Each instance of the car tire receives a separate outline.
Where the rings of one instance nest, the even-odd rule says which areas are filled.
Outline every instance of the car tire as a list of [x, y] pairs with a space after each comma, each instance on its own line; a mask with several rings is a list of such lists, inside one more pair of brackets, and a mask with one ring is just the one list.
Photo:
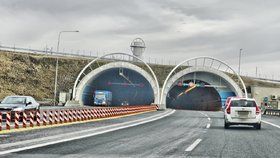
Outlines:
[[261, 123], [257, 124], [256, 123], [254, 127], [258, 130], [262, 129], [261, 128]]
[[227, 129], [228, 129], [230, 125], [229, 124], [229, 123], [224, 122], [224, 128]]

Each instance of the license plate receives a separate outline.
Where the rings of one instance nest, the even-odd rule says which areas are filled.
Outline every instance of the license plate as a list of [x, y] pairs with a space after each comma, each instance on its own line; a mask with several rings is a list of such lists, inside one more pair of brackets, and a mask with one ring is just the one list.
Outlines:
[[238, 114], [243, 115], [248, 115], [249, 113], [249, 111], [238, 111]]

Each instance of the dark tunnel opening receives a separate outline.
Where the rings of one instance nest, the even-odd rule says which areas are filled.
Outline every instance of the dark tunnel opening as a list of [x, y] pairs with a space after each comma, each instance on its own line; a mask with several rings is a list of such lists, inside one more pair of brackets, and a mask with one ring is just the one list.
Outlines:
[[[202, 87], [204, 86], [198, 87], [185, 86], [179, 85], [175, 85], [175, 86], [171, 88], [167, 95], [166, 102], [167, 108], [177, 109], [192, 110], [216, 111], [220, 110], [222, 106], [222, 103], [220, 95], [217, 90], [213, 87]], [[188, 85], [191, 84], [196, 83], [196, 85], [209, 85], [209, 84], [203, 81], [197, 80], [195, 82], [192, 80], [189, 80], [182, 82]]]
[[86, 86], [83, 91], [82, 101], [84, 105], [94, 106], [94, 91], [99, 90], [104, 90], [112, 92], [112, 102], [111, 106], [132, 105], [149, 105], [154, 102], [154, 93], [152, 87], [145, 77], [138, 72], [130, 69], [124, 68], [114, 68], [105, 70], [100, 73], [90, 80]]

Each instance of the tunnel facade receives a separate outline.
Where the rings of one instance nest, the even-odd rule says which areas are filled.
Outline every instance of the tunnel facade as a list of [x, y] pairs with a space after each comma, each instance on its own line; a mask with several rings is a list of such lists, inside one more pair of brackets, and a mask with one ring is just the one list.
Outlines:
[[[187, 109], [192, 110], [219, 110], [223, 106], [225, 101], [227, 97], [232, 96], [243, 96], [243, 92], [239, 87], [236, 82], [223, 72], [213, 69], [205, 67], [191, 67], [180, 71], [173, 76], [167, 81], [165, 86], [162, 92], [162, 97], [161, 99], [163, 108]], [[191, 84], [195, 85], [197, 86], [193, 87], [189, 86]], [[183, 86], [187, 84], [188, 86]]]
[[112, 92], [112, 101], [111, 106], [132, 105], [149, 105], [155, 102], [158, 96], [157, 92], [158, 92], [157, 88], [156, 83], [149, 73], [137, 66], [127, 62], [115, 62], [106, 64], [98, 68], [93, 70], [82, 78], [77, 87], [75, 97], [76, 101], [79, 101], [80, 105], [87, 105], [94, 106], [94, 98], [93, 98], [95, 90], [104, 90]]

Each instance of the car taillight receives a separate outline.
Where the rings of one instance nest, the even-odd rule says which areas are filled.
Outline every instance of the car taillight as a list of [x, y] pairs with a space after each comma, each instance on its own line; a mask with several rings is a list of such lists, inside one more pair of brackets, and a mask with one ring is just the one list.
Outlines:
[[227, 114], [230, 114], [231, 113], [231, 109], [230, 105], [229, 105], [226, 110]]
[[258, 115], [260, 112], [261, 111], [259, 107], [257, 105], [256, 108], [256, 114]]

